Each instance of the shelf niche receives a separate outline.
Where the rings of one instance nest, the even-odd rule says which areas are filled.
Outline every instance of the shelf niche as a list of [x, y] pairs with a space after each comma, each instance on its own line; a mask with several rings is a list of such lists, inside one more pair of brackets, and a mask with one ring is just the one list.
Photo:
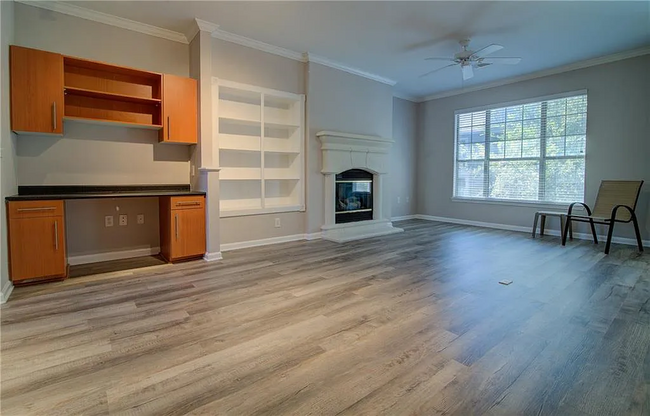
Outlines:
[[84, 121], [91, 123], [106, 124], [112, 123], [134, 127], [152, 128], [157, 129], [162, 128], [161, 95], [162, 75], [160, 74], [70, 57], [64, 57], [64, 83], [65, 87], [64, 110], [64, 117], [69, 120]]
[[219, 80], [213, 95], [218, 118], [218, 136], [219, 140], [221, 217], [277, 212], [304, 210], [304, 95], [294, 94]]

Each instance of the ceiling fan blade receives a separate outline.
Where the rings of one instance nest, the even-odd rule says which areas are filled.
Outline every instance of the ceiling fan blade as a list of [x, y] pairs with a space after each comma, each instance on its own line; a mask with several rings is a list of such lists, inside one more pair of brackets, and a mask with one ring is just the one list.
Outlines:
[[471, 65], [467, 65], [460, 67], [462, 68], [462, 72], [463, 80], [466, 80], [471, 78], [474, 76], [473, 71], [473, 69]]
[[503, 49], [503, 46], [496, 44], [492, 44], [476, 51], [471, 55], [473, 56], [479, 57], [483, 57]]
[[481, 60], [481, 62], [493, 64], [500, 64], [515, 65], [521, 62], [521, 58], [517, 57], [493, 57], [491, 58], [485, 58]]
[[440, 61], [455, 61], [455, 59], [454, 58], [442, 57], [428, 57], [430, 58], [425, 58], [425, 60]]
[[449, 64], [451, 65], [447, 65], [440, 68], [435, 69], [424, 74], [419, 77], [420, 78], [422, 78], [432, 74], [441, 70], [445, 68], [452, 67], [450, 66], [454, 66], [457, 64]]

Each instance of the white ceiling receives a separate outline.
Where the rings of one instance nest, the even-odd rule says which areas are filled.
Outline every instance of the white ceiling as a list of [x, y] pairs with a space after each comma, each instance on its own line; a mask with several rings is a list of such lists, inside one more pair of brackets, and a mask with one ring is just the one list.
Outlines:
[[[650, 46], [650, 1], [586, 1], [564, 2], [534, 1], [506, 2], [402, 2], [353, 2], [313, 1], [283, 2], [107, 1], [71, 1], [72, 4], [175, 31], [185, 33], [196, 17], [217, 24], [225, 31], [299, 52], [310, 52], [351, 67], [397, 81], [395, 91], [399, 94], [418, 97], [474, 86], [641, 47]], [[492, 56], [518, 56], [524, 59], [516, 66], [491, 66], [477, 70], [473, 79], [463, 82], [459, 68], [451, 67], [425, 78], [418, 76], [447, 63], [424, 61], [427, 56], [450, 56], [459, 50], [458, 40], [470, 37], [472, 50], [494, 43], [506, 47]]]

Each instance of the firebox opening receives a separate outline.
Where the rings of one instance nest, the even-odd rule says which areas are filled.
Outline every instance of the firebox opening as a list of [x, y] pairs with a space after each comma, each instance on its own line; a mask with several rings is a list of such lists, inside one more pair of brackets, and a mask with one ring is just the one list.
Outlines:
[[335, 223], [345, 223], [369, 220], [373, 220], [373, 174], [367, 171], [360, 169], [351, 169], [336, 175]]

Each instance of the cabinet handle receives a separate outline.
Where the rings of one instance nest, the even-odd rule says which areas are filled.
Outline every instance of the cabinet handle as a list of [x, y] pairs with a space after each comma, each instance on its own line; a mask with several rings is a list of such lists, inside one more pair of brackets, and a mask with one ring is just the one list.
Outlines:
[[200, 205], [200, 202], [198, 201], [192, 201], [188, 202], [178, 202], [177, 201], [176, 206], [196, 206]]
[[168, 140], [170, 140], [170, 116], [168, 116], [167, 119], [167, 130]]
[[28, 212], [41, 211], [45, 211], [56, 210], [56, 207], [37, 207], [35, 208], [19, 208], [18, 207], [17, 212]]
[[53, 107], [52, 105], [53, 111], [52, 109], [53, 117], [53, 130], [54, 132], [57, 128], [57, 124], [56, 107], [56, 102], [53, 102]]
[[178, 241], [179, 233], [179, 227], [178, 218], [178, 214], [175, 214], [175, 237], [176, 241]]
[[54, 222], [54, 227], [55, 245], [55, 249], [57, 252], [59, 248], [58, 239], [58, 222], [56, 219]]

